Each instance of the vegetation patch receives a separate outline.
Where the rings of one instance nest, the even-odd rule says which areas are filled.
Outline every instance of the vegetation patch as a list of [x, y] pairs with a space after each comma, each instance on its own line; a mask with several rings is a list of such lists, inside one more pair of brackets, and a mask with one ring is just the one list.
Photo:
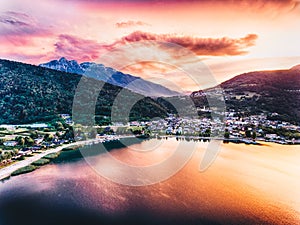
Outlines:
[[28, 165], [30, 166], [26, 166], [15, 171], [10, 175], [15, 176], [21, 174], [28, 173], [34, 171], [37, 167], [33, 165]]
[[42, 158], [45, 159], [51, 160], [56, 158], [61, 154], [59, 153], [51, 153], [47, 155]]
[[37, 166], [41, 166], [49, 163], [51, 161], [48, 159], [43, 158], [41, 159], [40, 159], [32, 163], [32, 165]]

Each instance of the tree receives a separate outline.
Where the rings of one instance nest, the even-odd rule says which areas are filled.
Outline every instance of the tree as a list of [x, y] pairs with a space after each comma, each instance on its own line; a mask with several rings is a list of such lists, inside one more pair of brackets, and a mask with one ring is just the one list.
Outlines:
[[2, 144], [7, 140], [5, 139], [0, 139], [0, 145], [4, 145]]
[[211, 130], [210, 129], [206, 129], [205, 133], [205, 137], [210, 137], [211, 135]]
[[252, 133], [252, 138], [255, 139], [256, 139], [257, 135], [255, 131]]
[[16, 156], [19, 152], [19, 150], [18, 149], [14, 149], [12, 152], [13, 156]]
[[52, 141], [54, 138], [53, 134], [47, 134], [49, 133], [45, 134], [44, 139], [46, 141]]
[[44, 130], [42, 131], [46, 132], [50, 132], [50, 129], [48, 128], [44, 128]]
[[58, 137], [61, 137], [60, 131], [59, 133], [58, 131], [54, 134]]
[[55, 126], [56, 130], [61, 131], [65, 128], [64, 127], [62, 123], [58, 121], [59, 122], [56, 122]]
[[227, 130], [224, 134], [224, 138], [227, 139], [231, 138], [230, 137], [230, 134]]
[[4, 154], [2, 154], [4, 160], [12, 158], [12, 152], [10, 151], [5, 151]]
[[38, 134], [37, 131], [33, 131], [30, 133], [30, 137], [33, 139], [34, 139], [38, 138]]
[[251, 136], [251, 131], [250, 130], [246, 130], [245, 134], [247, 138], [250, 138]]
[[73, 140], [74, 138], [74, 133], [73, 128], [69, 128], [69, 130], [68, 128], [63, 136], [66, 140]]
[[30, 137], [26, 137], [25, 140], [25, 144], [28, 146], [33, 146], [34, 144], [34, 140]]
[[18, 145], [23, 146], [25, 145], [25, 139], [23, 137], [19, 136], [14, 139], [18, 142]]

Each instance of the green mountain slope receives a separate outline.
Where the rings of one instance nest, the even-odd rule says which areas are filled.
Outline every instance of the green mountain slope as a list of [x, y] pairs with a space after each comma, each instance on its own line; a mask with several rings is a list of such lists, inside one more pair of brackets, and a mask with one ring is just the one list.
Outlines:
[[[58, 114], [65, 113], [71, 114], [74, 96], [76, 88], [82, 76], [39, 67], [22, 63], [5, 60], [0, 60], [0, 124], [4, 124], [15, 123], [13, 124], [34, 122], [49, 121], [57, 117]], [[149, 97], [145, 97], [124, 89], [124, 95], [129, 102], [137, 98], [142, 98], [132, 109], [129, 118], [133, 120], [145, 117], [156, 117], [166, 115], [166, 109]], [[99, 94], [98, 100], [96, 106], [96, 114], [103, 116], [110, 116], [112, 106], [116, 97], [123, 88], [109, 84], [105, 84]], [[93, 80], [93, 84], [103, 85], [104, 83], [100, 81]], [[119, 108], [119, 113], [122, 113], [123, 109]]]

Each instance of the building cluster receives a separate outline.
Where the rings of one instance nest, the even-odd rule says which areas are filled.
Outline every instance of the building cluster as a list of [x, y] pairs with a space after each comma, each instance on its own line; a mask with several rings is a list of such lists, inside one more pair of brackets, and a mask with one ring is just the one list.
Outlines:
[[220, 121], [222, 120], [214, 121], [213, 120], [206, 118], [200, 119], [196, 118], [194, 119], [186, 117], [180, 118], [176, 117], [170, 114], [167, 118], [154, 121], [151, 121], [148, 125], [152, 133], [157, 134], [179, 135], [200, 136], [206, 134], [208, 137], [214, 131], [219, 131], [221, 132], [224, 128], [224, 124]]
[[60, 131], [46, 124], [27, 124], [29, 125], [15, 126], [10, 125], [7, 127], [2, 127], [1, 131], [0, 144], [0, 163], [3, 164], [9, 163], [12, 160], [17, 160], [22, 159], [27, 156], [31, 156], [32, 154], [44, 149], [53, 148], [61, 145], [67, 143], [74, 141], [71, 135], [67, 134], [70, 133], [70, 129], [60, 130]]
[[220, 137], [220, 135], [227, 139], [242, 139], [246, 138], [264, 141], [269, 141], [284, 144], [291, 143], [289, 144], [300, 143], [300, 126], [283, 121], [275, 120], [269, 120], [266, 115], [253, 115], [245, 117], [241, 117], [233, 111], [231, 112], [226, 112], [222, 122], [222, 119], [217, 119], [201, 118], [203, 119], [185, 117], [181, 118], [170, 114], [167, 118], [159, 119], [145, 123], [134, 122], [134, 126], [146, 124], [153, 134], [164, 135], [182, 135], [189, 136], [212, 137]]

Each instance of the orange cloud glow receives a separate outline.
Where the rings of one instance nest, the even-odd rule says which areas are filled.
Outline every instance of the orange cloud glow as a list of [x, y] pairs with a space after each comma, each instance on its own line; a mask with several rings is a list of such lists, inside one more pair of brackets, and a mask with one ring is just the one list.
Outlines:
[[[123, 44], [141, 41], [153, 41], [170, 43], [179, 45], [192, 51], [198, 55], [209, 55], [213, 56], [232, 55], [242, 55], [248, 52], [243, 49], [253, 46], [258, 36], [254, 34], [250, 34], [243, 38], [235, 39], [227, 38], [225, 37], [216, 39], [212, 38], [202, 38], [186, 36], [180, 36], [169, 34], [163, 34], [159, 35], [140, 31], [135, 32], [130, 34], [124, 37], [118, 42]], [[165, 48], [168, 47], [166, 43]]]

